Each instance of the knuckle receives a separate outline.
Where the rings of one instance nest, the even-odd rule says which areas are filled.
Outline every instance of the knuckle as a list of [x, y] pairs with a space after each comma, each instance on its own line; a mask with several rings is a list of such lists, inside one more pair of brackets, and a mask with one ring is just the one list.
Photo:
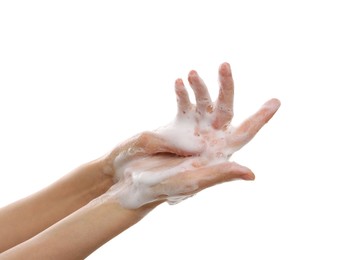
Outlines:
[[142, 145], [147, 144], [150, 140], [152, 136], [151, 132], [147, 131], [140, 133], [137, 139], [138, 143]]

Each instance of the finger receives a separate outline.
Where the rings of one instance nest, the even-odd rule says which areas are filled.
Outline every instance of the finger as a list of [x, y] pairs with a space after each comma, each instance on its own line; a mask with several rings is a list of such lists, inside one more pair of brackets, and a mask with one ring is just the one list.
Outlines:
[[181, 147], [179, 147], [171, 143], [164, 137], [157, 133], [153, 132], [146, 131], [131, 138], [120, 144], [114, 149], [104, 157], [108, 169], [104, 169], [108, 173], [113, 170], [116, 166], [120, 167], [131, 160], [138, 158], [142, 156], [148, 156], [161, 153], [166, 154], [171, 154], [176, 157], [181, 158], [196, 155], [200, 153], [203, 147], [188, 149]]
[[198, 151], [189, 150], [182, 149], [172, 144], [161, 135], [153, 132], [146, 131], [137, 136], [134, 141], [130, 143], [128, 149], [129, 153], [135, 153], [139, 155], [146, 154], [150, 155], [154, 154], [163, 153], [171, 153], [180, 156], [189, 156], [194, 155], [198, 153]]
[[189, 74], [188, 76], [188, 80], [194, 92], [196, 100], [196, 104], [197, 110], [200, 114], [203, 114], [207, 112], [212, 112], [211, 99], [206, 86], [202, 79], [201, 79], [196, 71], [192, 70]]
[[168, 190], [173, 192], [175, 194], [168, 194], [171, 195], [188, 195], [196, 193], [204, 189], [221, 183], [235, 180], [239, 179], [248, 180], [254, 180], [255, 176], [251, 170], [234, 162], [226, 162], [220, 164], [187, 171], [184, 172], [171, 177], [162, 184], [164, 185], [171, 186]]
[[207, 168], [199, 169], [188, 174], [187, 178], [183, 178], [183, 182], [190, 181], [197, 183], [198, 187], [198, 191], [202, 190], [209, 187], [222, 183], [239, 179], [248, 180], [254, 180], [255, 176], [252, 171], [248, 168], [238, 164], [234, 162], [226, 162], [218, 165], [212, 166]]
[[236, 147], [239, 149], [250, 141], [258, 132], [273, 116], [281, 105], [280, 101], [277, 99], [271, 99], [262, 106], [256, 113], [246, 120], [231, 134], [235, 137], [231, 139], [231, 146]]
[[177, 100], [178, 114], [186, 114], [191, 109], [192, 105], [189, 98], [187, 90], [186, 90], [184, 85], [182, 79], [177, 79], [175, 83], [175, 91], [177, 96]]
[[233, 107], [234, 89], [234, 85], [231, 71], [229, 63], [223, 63], [219, 69], [219, 78], [220, 86], [219, 95], [217, 100], [215, 109], [216, 113], [215, 118], [213, 125], [215, 128], [219, 129], [230, 123], [232, 119], [233, 115]]

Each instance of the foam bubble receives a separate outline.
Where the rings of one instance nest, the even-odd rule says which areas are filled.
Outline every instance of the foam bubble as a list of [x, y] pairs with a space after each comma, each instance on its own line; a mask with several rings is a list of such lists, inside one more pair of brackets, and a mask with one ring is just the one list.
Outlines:
[[186, 180], [185, 185], [182, 183], [175, 184], [170, 182], [172, 176], [183, 174], [191, 170], [197, 169], [204, 166], [214, 165], [228, 160], [235, 150], [229, 144], [229, 139], [234, 128], [229, 126], [222, 130], [213, 129], [212, 124], [214, 117], [214, 113], [207, 114], [202, 119], [200, 114], [195, 111], [189, 111], [189, 113], [178, 115], [174, 121], [168, 125], [158, 129], [154, 132], [163, 138], [168, 143], [172, 146], [192, 154], [192, 156], [183, 157], [172, 154], [159, 154], [135, 157], [128, 161], [127, 157], [131, 156], [137, 152], [137, 148], [131, 148], [126, 152], [117, 156], [114, 161], [115, 172], [117, 183], [109, 190], [109, 194], [117, 198], [120, 204], [126, 208], [138, 208], [148, 203], [161, 200], [165, 200], [170, 204], [175, 204], [182, 201], [187, 198], [193, 196], [199, 187], [195, 181]]

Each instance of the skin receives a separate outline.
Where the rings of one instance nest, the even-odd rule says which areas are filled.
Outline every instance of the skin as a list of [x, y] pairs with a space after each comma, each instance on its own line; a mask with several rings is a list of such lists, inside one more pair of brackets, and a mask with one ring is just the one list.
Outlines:
[[[150, 202], [162, 202], [167, 200], [171, 203], [178, 202], [208, 187], [224, 182], [238, 179], [253, 180], [254, 176], [251, 170], [234, 162], [228, 161], [232, 154], [249, 142], [261, 128], [274, 115], [281, 103], [275, 99], [270, 100], [264, 104], [262, 108], [236, 128], [232, 127], [230, 123], [233, 117], [233, 107], [234, 85], [229, 64], [223, 63], [219, 69], [220, 90], [217, 100], [213, 102], [203, 81], [195, 71], [190, 71], [188, 79], [196, 99], [196, 106], [190, 102], [187, 91], [181, 79], [176, 80], [175, 87], [178, 104], [178, 111], [174, 123], [153, 133], [144, 133], [141, 138], [144, 143], [156, 143], [156, 146], [148, 145], [131, 144], [127, 150], [133, 150], [132, 154], [126, 153], [120, 159], [116, 156], [118, 162], [113, 169], [119, 181], [106, 193], [117, 198], [124, 207], [131, 208], [137, 208]], [[193, 139], [196, 144], [188, 150], [186, 145], [176, 144], [177, 140], [170, 135], [174, 132], [180, 132], [180, 138], [187, 141]], [[157, 179], [153, 176], [162, 176]]]
[[[228, 160], [232, 153], [238, 150], [251, 140], [264, 124], [268, 122], [280, 106], [280, 102], [275, 99], [268, 101], [262, 108], [236, 128], [232, 128], [234, 86], [229, 63], [223, 63], [219, 69], [220, 91], [216, 101], [212, 102], [206, 86], [195, 71], [189, 72], [188, 81], [195, 94], [196, 105], [191, 103], [182, 80], [178, 79], [175, 84], [178, 106], [177, 119], [184, 119], [189, 116], [192, 120], [190, 127], [192, 133], [182, 138], [193, 138], [203, 145], [191, 150], [175, 144], [160, 131], [145, 132], [129, 139], [101, 158], [80, 167], [47, 188], [29, 197], [14, 203], [0, 210], [0, 237], [6, 237], [0, 244], [0, 259], [83, 259], [105, 243], [139, 221], [158, 205], [172, 197], [181, 196], [190, 196], [204, 189], [223, 182], [239, 179], [254, 180], [254, 175], [250, 169]], [[125, 198], [133, 197], [134, 185], [133, 179], [125, 177], [125, 168], [131, 172], [147, 171], [153, 174], [162, 174], [167, 171], [182, 169], [165, 177], [159, 182], [145, 186], [154, 196], [144, 204], [126, 207]], [[224, 152], [224, 161], [213, 160], [218, 150]], [[203, 126], [202, 122], [209, 120], [209, 126]], [[175, 123], [170, 127], [181, 127]]]
[[0, 209], [0, 237], [5, 239], [0, 239], [0, 253], [29, 239], [80, 208], [84, 206], [92, 200], [105, 193], [114, 183], [111, 176], [105, 175], [102, 169], [104, 164], [100, 159], [92, 162], [82, 165], [51, 185], [40, 191], [30, 196], [20, 200]]

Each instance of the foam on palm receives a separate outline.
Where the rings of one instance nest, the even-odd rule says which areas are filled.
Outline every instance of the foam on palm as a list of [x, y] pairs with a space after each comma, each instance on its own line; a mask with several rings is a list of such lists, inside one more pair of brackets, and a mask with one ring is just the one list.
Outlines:
[[169, 184], [168, 180], [175, 175], [201, 167], [220, 163], [228, 160], [234, 151], [234, 147], [229, 147], [229, 138], [234, 130], [231, 126], [224, 130], [217, 130], [212, 127], [214, 113], [208, 114], [203, 118], [194, 108], [185, 114], [178, 115], [172, 123], [154, 131], [171, 145], [183, 151], [190, 151], [192, 156], [183, 157], [172, 154], [159, 154], [143, 156], [132, 160], [125, 160], [126, 157], [133, 153], [142, 153], [138, 148], [130, 148], [128, 153], [117, 156], [114, 162], [118, 183], [110, 192], [117, 197], [122, 206], [126, 208], [138, 208], [145, 204], [159, 200], [166, 200], [171, 204], [177, 203], [193, 195], [198, 188], [198, 183], [194, 182], [187, 182], [185, 186], [181, 185]]

